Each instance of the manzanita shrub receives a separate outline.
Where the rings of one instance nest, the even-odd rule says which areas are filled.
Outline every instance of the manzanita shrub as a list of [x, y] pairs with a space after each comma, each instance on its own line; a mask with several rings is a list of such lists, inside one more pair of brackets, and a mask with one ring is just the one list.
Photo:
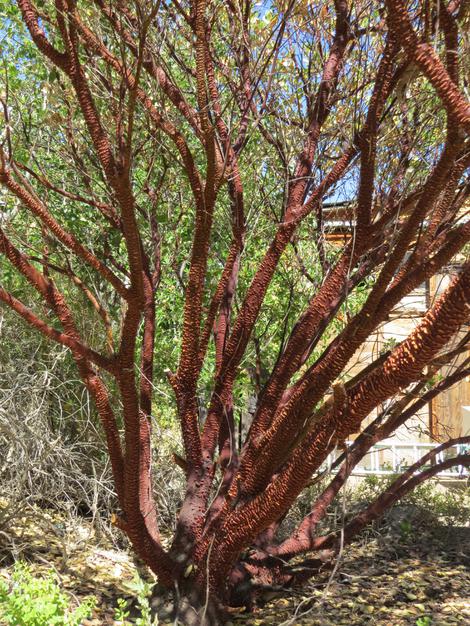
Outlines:
[[[299, 584], [315, 574], [311, 561], [302, 567], [301, 555], [320, 548], [337, 549], [337, 535], [317, 536], [316, 526], [353, 469], [374, 444], [390, 436], [436, 396], [469, 375], [470, 264], [463, 251], [470, 238], [468, 215], [470, 107], [463, 88], [468, 75], [467, 3], [456, 0], [314, 1], [188, 0], [19, 0], [5, 3], [3, 115], [0, 179], [3, 192], [0, 219], [1, 301], [44, 337], [68, 347], [102, 422], [119, 502], [116, 522], [164, 588], [177, 593], [177, 620], [188, 623], [221, 624], [227, 605], [252, 604], [258, 586]], [[175, 451], [173, 469], [186, 477], [186, 491], [170, 548], [162, 544], [151, 470], [154, 427], [164, 406], [171, 406], [181, 430], [182, 453]], [[470, 465], [470, 455], [438, 455], [470, 440], [458, 432], [405, 471], [342, 529], [345, 543], [410, 490], [442, 470]], [[411, 333], [364, 360], [368, 340], [393, 315], [403, 298], [441, 271], [452, 276], [446, 288], [426, 300], [427, 311]], [[337, 461], [337, 472], [295, 531], [281, 541], [282, 520], [301, 492], [308, 487], [329, 454], [356, 433], [355, 443]], [[455, 365], [439, 378], [438, 373], [449, 362]], [[82, 307], [70, 296], [79, 293]]]

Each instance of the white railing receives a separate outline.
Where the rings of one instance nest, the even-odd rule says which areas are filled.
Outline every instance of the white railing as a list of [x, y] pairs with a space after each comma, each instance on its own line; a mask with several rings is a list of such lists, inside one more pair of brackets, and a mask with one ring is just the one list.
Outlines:
[[[391, 475], [403, 472], [420, 459], [428, 451], [436, 448], [440, 444], [416, 442], [391, 442], [375, 444], [354, 468], [352, 475]], [[457, 456], [469, 451], [469, 444], [456, 444], [437, 454], [434, 458], [437, 463], [441, 462], [450, 457]], [[463, 466], [458, 465], [438, 473], [436, 476], [456, 478], [470, 476], [470, 469]], [[325, 467], [331, 470], [334, 460], [339, 457], [342, 451], [338, 450], [333, 452], [326, 458]], [[419, 471], [430, 466], [432, 462], [427, 462]], [[346, 441], [348, 446], [352, 445], [354, 441]]]

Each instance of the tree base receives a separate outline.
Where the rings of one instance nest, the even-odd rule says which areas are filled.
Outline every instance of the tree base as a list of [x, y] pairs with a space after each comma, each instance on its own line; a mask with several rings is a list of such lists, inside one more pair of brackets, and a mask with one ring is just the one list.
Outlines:
[[221, 603], [211, 598], [205, 599], [199, 589], [185, 589], [184, 592], [179, 594], [175, 593], [173, 598], [160, 589], [155, 589], [151, 603], [152, 612], [158, 616], [159, 620], [167, 621], [184, 626], [221, 626], [227, 621], [228, 616]]

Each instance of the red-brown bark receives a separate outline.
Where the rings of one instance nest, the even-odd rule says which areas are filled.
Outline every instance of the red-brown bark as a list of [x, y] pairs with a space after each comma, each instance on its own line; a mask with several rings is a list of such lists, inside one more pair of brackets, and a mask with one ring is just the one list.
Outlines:
[[[442, 20], [427, 2], [421, 14], [398, 0], [385, 1], [385, 17], [365, 31], [360, 16], [365, 7], [339, 0], [306, 23], [294, 1], [277, 14], [273, 32], [263, 30], [265, 41], [252, 29], [253, 7], [247, 2], [216, 6], [203, 0], [146, 5], [95, 0], [86, 11], [74, 0], [55, 0], [56, 11], [41, 15], [30, 0], [17, 0], [21, 15], [38, 52], [60, 72], [62, 95], [80, 118], [90, 154], [83, 159], [70, 114], [65, 135], [71, 144], [71, 168], [83, 169], [84, 191], [61, 186], [42, 163], [32, 167], [16, 156], [8, 123], [6, 149], [0, 153], [0, 184], [41, 226], [42, 236], [60, 243], [61, 263], [35, 253], [5, 225], [0, 230], [0, 256], [31, 286], [47, 312], [0, 286], [0, 300], [42, 335], [69, 348], [103, 423], [121, 511], [117, 524], [127, 534], [137, 552], [168, 589], [181, 592], [180, 614], [187, 623], [216, 623], [224, 602], [249, 602], [250, 576], [289, 585], [301, 579], [278, 560], [335, 544], [336, 537], [316, 537], [317, 524], [351, 472], [373, 444], [389, 436], [430, 399], [464, 377], [468, 363], [426, 392], [424, 381], [441, 366], [468, 350], [468, 341], [446, 348], [470, 318], [470, 263], [462, 262], [452, 282], [408, 337], [348, 381], [347, 368], [356, 353], [410, 292], [451, 263], [470, 240], [470, 223], [467, 218], [470, 112], [462, 87], [460, 15], [457, 3], [437, 2]], [[184, 454], [174, 456], [188, 481], [171, 549], [162, 548], [151, 469], [155, 371], [161, 365], [156, 336], [159, 316], [158, 291], [167, 274], [165, 241], [155, 208], [160, 198], [174, 200], [174, 171], [181, 173], [180, 211], [190, 223], [190, 246], [177, 287], [184, 291], [177, 371], [166, 371], [176, 404]], [[276, 359], [262, 379], [261, 366], [271, 358], [257, 332], [271, 294], [288, 260], [291, 243], [302, 271], [292, 282], [310, 278], [310, 292], [293, 316], [288, 305]], [[373, 410], [393, 398], [393, 406], [359, 435], [334, 478], [292, 536], [278, 545], [277, 533], [284, 516], [333, 448], [357, 431]], [[425, 138], [434, 157], [408, 175], [415, 146], [406, 82], [416, 69], [438, 94], [429, 99], [430, 115], [445, 118], [444, 132], [432, 127], [437, 139]], [[449, 441], [408, 470], [343, 531], [348, 541], [414, 486], [456, 463], [468, 466], [468, 454], [421, 469]], [[49, 193], [65, 202], [84, 204], [119, 238], [114, 250], [106, 239], [102, 253], [69, 231]], [[55, 272], [82, 291], [105, 327], [106, 343], [101, 350], [80, 335], [74, 311], [52, 277]], [[235, 434], [240, 408], [235, 391], [253, 343], [257, 362], [256, 408], [246, 438], [238, 447]], [[343, 237], [343, 247], [329, 257], [327, 199], [352, 174], [358, 179], [347, 207], [335, 206]], [[122, 308], [114, 321], [82, 277], [85, 270], [100, 279]], [[308, 239], [314, 231], [320, 271], [318, 281], [306, 268], [297, 239]], [[259, 193], [263, 206], [275, 194], [276, 211], [252, 204], [263, 173], [271, 168], [271, 180], [282, 173], [276, 193]], [[290, 57], [301, 79], [291, 93], [277, 81]], [[357, 310], [349, 313], [350, 296], [367, 277], [374, 278]], [[205, 424], [200, 423], [200, 385], [212, 370]], [[255, 250], [249, 237], [258, 237], [253, 207], [262, 214], [268, 235]], [[280, 106], [283, 96], [298, 99], [298, 119], [288, 119]], [[263, 140], [263, 167], [251, 163], [250, 144]], [[156, 195], [152, 190], [153, 168], [160, 157], [165, 164]], [[363, 44], [363, 73], [355, 74], [356, 50]], [[173, 23], [181, 52], [164, 30]], [[297, 47], [309, 50], [309, 61], [297, 60]], [[287, 37], [296, 41], [290, 55], [284, 49]], [[411, 384], [418, 397], [411, 402], [406, 390]], [[152, 148], [148, 164], [142, 156], [149, 143]], [[142, 194], [153, 203], [150, 210], [142, 206]], [[219, 242], [221, 226], [229, 233], [227, 239]], [[332, 323], [341, 321], [340, 331], [331, 333]]]

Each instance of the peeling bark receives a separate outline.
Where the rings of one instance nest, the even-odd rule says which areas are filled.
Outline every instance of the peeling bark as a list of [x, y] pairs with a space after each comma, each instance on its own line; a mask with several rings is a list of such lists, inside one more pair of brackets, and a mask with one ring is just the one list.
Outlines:
[[[318, 523], [358, 462], [374, 443], [388, 436], [429, 400], [467, 374], [468, 362], [427, 391], [433, 373], [468, 349], [468, 341], [446, 348], [470, 318], [470, 263], [462, 261], [450, 285], [409, 336], [348, 380], [346, 371], [352, 358], [404, 297], [451, 262], [470, 240], [470, 222], [464, 219], [468, 197], [470, 110], [462, 86], [460, 10], [456, 3], [432, 6], [407, 8], [401, 0], [386, 0], [381, 17], [369, 32], [356, 17], [357, 6], [338, 0], [319, 17], [299, 21], [299, 3], [289, 2], [261, 47], [252, 27], [252, 3], [169, 2], [152, 5], [95, 0], [86, 11], [75, 0], [58, 0], [41, 14], [29, 0], [16, 0], [25, 25], [43, 59], [60, 72], [62, 90], [71, 111], [65, 136], [73, 145], [71, 166], [86, 180], [85, 193], [57, 183], [47, 172], [47, 163], [32, 167], [16, 158], [11, 124], [6, 124], [6, 147], [0, 150], [0, 185], [59, 247], [67, 262], [54, 264], [45, 253], [39, 260], [7, 224], [0, 229], [0, 257], [33, 289], [44, 310], [0, 286], [0, 300], [41, 335], [68, 348], [102, 421], [121, 510], [116, 522], [162, 585], [178, 597], [175, 615], [185, 624], [222, 624], [227, 604], [251, 606], [261, 586], [303, 583], [338, 548], [336, 536], [318, 537]], [[180, 172], [188, 193], [179, 195], [185, 230], [192, 240], [178, 279], [184, 302], [176, 372], [166, 371], [177, 409], [184, 451], [173, 460], [186, 477], [186, 488], [171, 549], [162, 547], [151, 466], [155, 371], [161, 364], [156, 337], [166, 241], [154, 210], [164, 191], [179, 186], [168, 179], [167, 169]], [[288, 306], [277, 359], [257, 391], [257, 404], [249, 432], [239, 447], [235, 434], [239, 408], [236, 389], [256, 337], [256, 357], [265, 350], [257, 329], [293, 241], [315, 232], [321, 274], [293, 321]], [[444, 131], [433, 147], [433, 164], [422, 163], [415, 178], [408, 175], [415, 146], [405, 81], [416, 74], [424, 76], [436, 93], [430, 112], [445, 119]], [[462, 437], [425, 456], [343, 530], [347, 542], [417, 484], [456, 464], [469, 465], [468, 454], [424, 467], [439, 450], [468, 440]], [[282, 543], [277, 537], [283, 518], [332, 450], [355, 432], [360, 433], [336, 474], [294, 533]], [[68, 231], [48, 193], [64, 202], [81, 202], [120, 237], [116, 249], [100, 252]], [[298, 119], [288, 119], [275, 106], [287, 40], [299, 31], [312, 40], [311, 59], [298, 61], [294, 45], [290, 59], [301, 80]], [[108, 342], [100, 347], [86, 344], [73, 310], [51, 276], [56, 272], [82, 291], [105, 327]], [[258, 263], [250, 265], [257, 218], [251, 196], [275, 159], [277, 172], [284, 172], [285, 180], [274, 181], [276, 205], [265, 225], [271, 235], [260, 243]], [[330, 261], [324, 238], [328, 200], [341, 183], [350, 188], [357, 169], [357, 187], [340, 220], [345, 244]], [[159, 193], [152, 193], [153, 155], [144, 184], [134, 170], [148, 144], [165, 164]], [[364, 48], [364, 86], [350, 85], [348, 74], [362, 37], [373, 37], [375, 49]], [[122, 312], [114, 321], [81, 273], [111, 291]], [[357, 311], [344, 310], [361, 281], [375, 277]], [[78, 155], [71, 119], [78, 115], [90, 155]], [[212, 370], [206, 422], [200, 424], [199, 393]], [[262, 168], [245, 157], [251, 141], [265, 141]], [[322, 548], [333, 550], [307, 560], [299, 571], [288, 562], [292, 557]], [[364, 430], [363, 421], [386, 400], [393, 404]], [[173, 24], [185, 46], [181, 55], [164, 30]], [[142, 143], [136, 136], [136, 119], [148, 135]], [[394, 132], [403, 146], [387, 145], [387, 134]], [[228, 238], [218, 242], [221, 219]], [[343, 110], [352, 111], [350, 121], [341, 117]], [[330, 331], [334, 322], [342, 324], [335, 334]], [[226, 45], [230, 60], [218, 52]], [[271, 202], [263, 188], [262, 203]]]

